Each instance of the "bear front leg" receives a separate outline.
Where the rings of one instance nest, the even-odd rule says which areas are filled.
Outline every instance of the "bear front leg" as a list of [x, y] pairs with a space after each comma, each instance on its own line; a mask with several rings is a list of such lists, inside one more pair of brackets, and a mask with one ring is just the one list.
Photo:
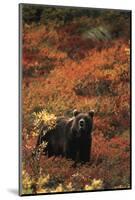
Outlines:
[[75, 161], [76, 161], [76, 147], [74, 143], [72, 142], [68, 142], [66, 145], [65, 152], [65, 156], [67, 159], [71, 159]]
[[89, 162], [91, 157], [91, 139], [90, 141], [86, 143], [86, 141], [84, 145], [82, 145], [80, 153], [80, 160], [85, 163], [85, 162]]

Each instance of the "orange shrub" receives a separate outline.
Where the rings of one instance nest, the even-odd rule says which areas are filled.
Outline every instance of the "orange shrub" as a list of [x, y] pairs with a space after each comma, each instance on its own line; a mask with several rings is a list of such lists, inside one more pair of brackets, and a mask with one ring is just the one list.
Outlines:
[[[58, 191], [74, 191], [94, 188], [93, 184], [98, 183], [98, 188], [103, 189], [124, 188], [130, 186], [130, 103], [130, 69], [129, 65], [130, 61], [129, 56], [130, 54], [128, 42], [122, 39], [104, 43], [94, 43], [87, 39], [82, 38], [76, 31], [77, 24], [71, 25], [58, 29], [48, 29], [44, 26], [34, 27], [30, 29], [24, 29], [23, 38], [23, 74], [22, 97], [23, 123], [22, 143], [23, 171], [22, 175], [24, 178], [24, 191], [30, 193]], [[91, 162], [84, 165], [77, 164], [75, 168], [72, 161], [61, 158], [51, 158], [41, 155], [38, 161], [34, 157], [34, 153], [38, 134], [33, 132], [32, 117], [32, 113], [44, 110], [57, 116], [63, 115], [72, 116], [72, 111], [76, 108], [81, 111], [89, 111], [91, 108], [95, 110], [93, 133], [92, 154], [92, 158]]]

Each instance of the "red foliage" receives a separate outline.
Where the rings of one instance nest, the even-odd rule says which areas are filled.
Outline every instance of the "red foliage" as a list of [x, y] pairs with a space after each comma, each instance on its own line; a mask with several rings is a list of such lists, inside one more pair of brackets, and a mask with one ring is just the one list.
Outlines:
[[[129, 54], [129, 45], [124, 39], [111, 41], [110, 44], [94, 43], [88, 39], [84, 39], [80, 34], [75, 32], [76, 24], [64, 27], [59, 30], [48, 30], [44, 27], [34, 28], [28, 31], [24, 30], [23, 37], [23, 84], [22, 88], [23, 102], [23, 133], [22, 150], [24, 167], [29, 175], [36, 177], [40, 174], [51, 174], [51, 180], [54, 179], [56, 183], [67, 183], [71, 181], [74, 185], [78, 183], [83, 187], [89, 180], [94, 178], [103, 180], [104, 188], [128, 187], [130, 183], [130, 135], [130, 85]], [[36, 143], [37, 137], [32, 135], [32, 129], [30, 121], [32, 112], [45, 108], [50, 113], [54, 113], [56, 116], [65, 114], [71, 116], [74, 108], [83, 111], [89, 111], [92, 107], [95, 111], [92, 150], [92, 162], [82, 166], [78, 164], [76, 168], [72, 167], [72, 162], [65, 159], [57, 158], [48, 158], [44, 156], [40, 157], [39, 161], [34, 160], [33, 153]]]

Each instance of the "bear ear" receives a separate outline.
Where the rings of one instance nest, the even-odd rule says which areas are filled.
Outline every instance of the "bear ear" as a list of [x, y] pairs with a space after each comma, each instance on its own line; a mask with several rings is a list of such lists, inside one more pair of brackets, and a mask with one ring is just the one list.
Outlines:
[[90, 110], [89, 112], [89, 116], [93, 117], [94, 115], [94, 110]]
[[79, 113], [80, 112], [75, 109], [73, 112], [73, 116], [77, 116]]

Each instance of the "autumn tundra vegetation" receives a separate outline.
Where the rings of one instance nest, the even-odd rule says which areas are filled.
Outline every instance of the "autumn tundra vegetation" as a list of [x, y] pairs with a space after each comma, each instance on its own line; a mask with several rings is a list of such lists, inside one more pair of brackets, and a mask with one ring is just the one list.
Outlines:
[[[130, 166], [131, 135], [130, 130], [130, 58], [130, 12], [128, 11], [80, 8], [52, 7], [22, 4], [20, 8], [22, 11], [22, 80], [22, 112], [21, 155], [22, 159], [21, 166], [22, 194], [32, 194], [97, 190], [122, 189], [131, 187]], [[89, 162], [82, 163], [78, 161], [75, 166], [73, 159], [60, 156], [49, 156], [43, 151], [48, 145], [46, 141], [42, 142], [37, 146], [37, 142], [43, 126], [45, 126], [45, 133], [55, 128], [57, 118], [62, 115], [72, 119], [74, 109], [84, 113], [94, 109], [92, 136], [91, 157]]]

